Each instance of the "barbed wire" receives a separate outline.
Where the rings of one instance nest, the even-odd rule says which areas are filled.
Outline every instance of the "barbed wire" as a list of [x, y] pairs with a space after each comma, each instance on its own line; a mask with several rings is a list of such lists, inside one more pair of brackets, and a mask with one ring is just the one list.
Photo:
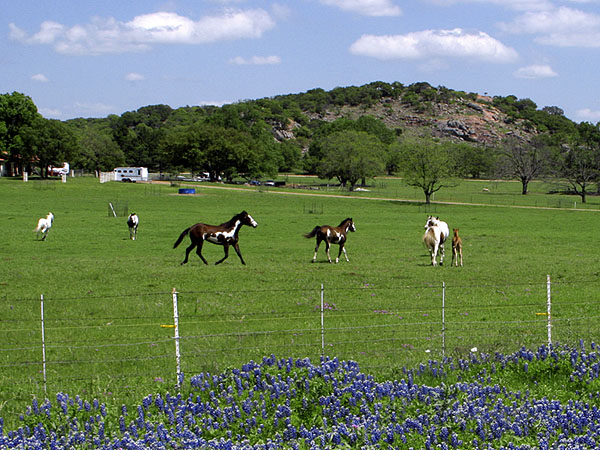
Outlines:
[[[249, 338], [274, 335], [317, 334], [324, 332], [328, 333], [377, 330], [382, 331], [390, 330], [395, 333], [401, 332], [407, 334], [406, 328], [417, 326], [441, 326], [441, 322], [408, 322], [389, 324], [381, 324], [358, 326], [315, 328], [295, 328], [279, 330], [265, 330], [250, 332], [236, 332], [180, 336], [180, 341], [186, 341], [212, 339], [220, 339], [234, 337], [239, 337]], [[58, 345], [62, 342], [46, 345], [46, 348], [56, 350], [65, 349], [74, 350], [72, 349], [133, 347], [171, 343], [175, 340], [173, 336], [166, 339], [125, 343], [111, 343], [97, 344], [99, 343], [73, 345], [71, 341], [64, 343], [69, 345]], [[538, 320], [515, 320], [511, 321], [461, 321], [459, 325], [481, 325], [487, 327], [492, 324], [516, 325], [511, 329], [528, 329], [530, 324], [540, 323], [542, 325], [546, 325]], [[0, 348], [1, 352], [18, 351], [36, 351], [40, 349], [39, 345], [28, 347]], [[587, 317], [563, 319], [572, 321], [577, 320], [597, 320], [600, 316], [585, 316]], [[445, 323], [445, 330], [451, 333], [454, 323]], [[253, 347], [245, 347], [250, 350]]]
[[[207, 291], [176, 291], [182, 301], [187, 301], [186, 296], [209, 295], [227, 296], [243, 294], [253, 294], [307, 292], [320, 292], [320, 286], [311, 287], [255, 289]], [[44, 296], [44, 302], [82, 300], [113, 300], [119, 298], [172, 296], [172, 292], [164, 291], [159, 292], [110, 294], [90, 294], [60, 297], [56, 296]], [[368, 282], [368, 286], [354, 286], [356, 287], [326, 285], [326, 291], [391, 290], [398, 291], [421, 290], [439, 290], [443, 286], [441, 281], [435, 284], [429, 283], [418, 286], [374, 286]], [[470, 289], [481, 288], [485, 289], [505, 287], [537, 286], [541, 288], [546, 286], [546, 278], [527, 281], [485, 284], [453, 284], [451, 280], [444, 282], [446, 289]], [[565, 286], [579, 284], [600, 284], [600, 279], [583, 279], [559, 280], [552, 281], [552, 286]], [[7, 302], [40, 302], [40, 296], [34, 297], [6, 297], [0, 298], [0, 304]]]

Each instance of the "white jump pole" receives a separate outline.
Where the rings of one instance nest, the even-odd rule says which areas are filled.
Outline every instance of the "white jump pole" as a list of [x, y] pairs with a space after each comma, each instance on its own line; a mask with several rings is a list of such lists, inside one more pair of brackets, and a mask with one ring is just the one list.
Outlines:
[[444, 359], [445, 355], [445, 346], [446, 348], [445, 341], [445, 282], [443, 282], [442, 285], [442, 356]]
[[322, 356], [324, 356], [325, 352], [324, 330], [324, 286], [325, 285], [321, 284], [320, 298], [321, 308], [321, 342]]
[[548, 345], [550, 346], [552, 343], [552, 335], [551, 312], [551, 281], [549, 273], [547, 276], [547, 333]]
[[174, 336], [175, 342], [176, 366], [176, 384], [177, 388], [180, 388], [180, 376], [181, 372], [180, 355], [180, 341], [178, 319], [178, 297], [177, 292], [175, 288], [173, 288], [172, 293], [173, 300], [174, 322], [175, 332]]

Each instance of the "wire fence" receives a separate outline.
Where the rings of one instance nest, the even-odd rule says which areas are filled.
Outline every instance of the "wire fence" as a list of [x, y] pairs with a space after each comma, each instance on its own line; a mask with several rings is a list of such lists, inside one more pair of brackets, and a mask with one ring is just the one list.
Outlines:
[[173, 382], [183, 373], [214, 372], [236, 367], [272, 354], [282, 357], [318, 359], [322, 355], [358, 361], [363, 370], [393, 370], [416, 364], [430, 358], [463, 357], [473, 351], [489, 353], [514, 351], [523, 346], [531, 348], [553, 341], [567, 343], [598, 340], [598, 282], [594, 280], [550, 283], [550, 279], [532, 283], [501, 285], [463, 285], [441, 284], [418, 286], [331, 288], [322, 285], [303, 289], [270, 289], [251, 291], [162, 292], [132, 295], [98, 296], [88, 294], [77, 297], [28, 299], [0, 299], [0, 388], [25, 380], [41, 387], [102, 379], [126, 385], [140, 378]]

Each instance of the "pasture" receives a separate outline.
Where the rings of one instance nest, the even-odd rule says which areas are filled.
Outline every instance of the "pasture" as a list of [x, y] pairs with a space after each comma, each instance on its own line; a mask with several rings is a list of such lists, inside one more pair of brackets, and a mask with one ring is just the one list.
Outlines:
[[[324, 341], [326, 355], [359, 361], [362, 370], [381, 375], [441, 355], [442, 282], [445, 286], [445, 355], [465, 355], [473, 346], [484, 352], [513, 351], [523, 345], [535, 345], [546, 342], [546, 275], [552, 278], [554, 341], [598, 340], [597, 311], [599, 262], [596, 199], [592, 198], [586, 210], [553, 208], [556, 197], [543, 194], [543, 188], [524, 199], [513, 191], [514, 183], [497, 184], [491, 206], [399, 202], [413, 191], [394, 179], [378, 180], [369, 192], [349, 193], [293, 190], [254, 188], [226, 189], [197, 185], [197, 195], [178, 195], [174, 185], [99, 183], [93, 178], [77, 178], [62, 182], [0, 180], [2, 204], [0, 251], [3, 269], [0, 281], [0, 416], [9, 422], [35, 395], [41, 397], [60, 390], [99, 398], [116, 408], [149, 392], [173, 389], [175, 376], [172, 289], [178, 290], [183, 373], [221, 370], [269, 355], [318, 358]], [[205, 266], [193, 251], [188, 264], [181, 266], [188, 240], [174, 250], [172, 245], [183, 230], [199, 221], [217, 225], [246, 209], [258, 223], [258, 228], [243, 227], [239, 243], [246, 265], [242, 265], [233, 250], [224, 264], [214, 265], [223, 255], [222, 247], [206, 243], [202, 251], [209, 264]], [[433, 268], [421, 240], [426, 217], [433, 213], [460, 230], [464, 248], [464, 267], [450, 267], [451, 246], [447, 243], [445, 266]], [[327, 263], [323, 247], [312, 264], [315, 240], [302, 237], [317, 225], [337, 225], [344, 217], [352, 217], [357, 227], [345, 244], [350, 262]], [[108, 215], [108, 202], [125, 202], [140, 218], [137, 240], [130, 240], [126, 218]], [[443, 194], [450, 201], [476, 204], [486, 183], [469, 182]], [[44, 297], [48, 394], [44, 393], [41, 366], [40, 295]], [[52, 210], [55, 220], [45, 242], [36, 240], [34, 229], [38, 219]], [[325, 307], [325, 332], [323, 338], [319, 310], [322, 284]], [[562, 196], [566, 205], [579, 199]]]

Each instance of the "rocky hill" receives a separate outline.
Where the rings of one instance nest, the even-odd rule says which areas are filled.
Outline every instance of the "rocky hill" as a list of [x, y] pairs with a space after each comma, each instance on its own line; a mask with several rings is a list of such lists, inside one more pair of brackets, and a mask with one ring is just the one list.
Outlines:
[[492, 98], [480, 96], [477, 101], [459, 99], [451, 104], [443, 103], [429, 103], [425, 108], [408, 105], [401, 100], [386, 98], [368, 107], [347, 105], [340, 107], [333, 107], [322, 113], [306, 113], [311, 119], [331, 121], [344, 117], [355, 120], [362, 115], [371, 115], [382, 121], [390, 128], [398, 130], [405, 134], [415, 135], [429, 134], [437, 137], [483, 144], [494, 144], [507, 135], [519, 135], [525, 137], [538, 132], [525, 124], [524, 120], [514, 120], [492, 104]]
[[[300, 94], [274, 98], [292, 100], [299, 105], [303, 113], [309, 120], [331, 122], [343, 117], [355, 120], [364, 115], [370, 115], [380, 120], [399, 134], [412, 135], [428, 135], [456, 141], [463, 141], [485, 145], [492, 145], [509, 135], [517, 135], [526, 139], [541, 132], [571, 132], [575, 124], [565, 117], [559, 107], [545, 107], [539, 110], [536, 104], [528, 99], [519, 100], [514, 96], [498, 97], [455, 91], [442, 87], [433, 87], [427, 83], [416, 83], [407, 87], [397, 83], [390, 84], [377, 82], [359, 87], [337, 88], [331, 91], [315, 90]], [[301, 126], [292, 120], [287, 127], [280, 127], [276, 132], [280, 138], [292, 137], [296, 128]]]

